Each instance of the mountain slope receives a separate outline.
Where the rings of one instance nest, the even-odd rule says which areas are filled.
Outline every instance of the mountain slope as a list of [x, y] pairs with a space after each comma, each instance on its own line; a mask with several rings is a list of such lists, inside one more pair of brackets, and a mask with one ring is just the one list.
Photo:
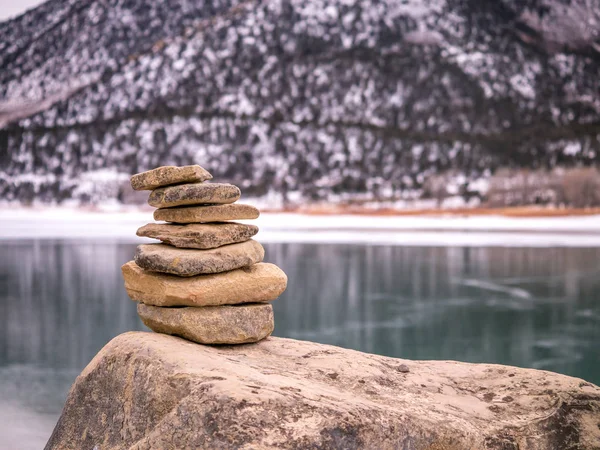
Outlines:
[[[2, 91], [9, 113], [0, 132], [0, 192], [3, 198], [25, 200], [37, 195], [49, 200], [77, 196], [85, 173], [108, 168], [120, 173], [131, 173], [163, 164], [201, 163], [217, 177], [239, 183], [249, 195], [282, 197], [283, 201], [410, 198], [423, 195], [423, 186], [429, 176], [451, 171], [463, 196], [478, 195], [479, 182], [499, 167], [551, 167], [579, 162], [595, 164], [600, 147], [599, 45], [600, 7], [588, 1], [441, 0], [369, 1], [322, 0], [253, 1], [237, 3], [130, 0], [86, 2], [53, 1], [0, 27], [0, 35], [32, 35], [31, 29], [44, 30], [29, 41], [20, 38], [2, 57]], [[53, 94], [52, 100], [24, 111], [18, 99], [44, 99]]]

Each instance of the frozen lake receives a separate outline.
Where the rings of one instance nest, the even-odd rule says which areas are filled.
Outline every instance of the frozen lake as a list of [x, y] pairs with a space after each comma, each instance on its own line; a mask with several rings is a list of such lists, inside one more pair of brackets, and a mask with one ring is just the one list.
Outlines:
[[[277, 264], [289, 275], [289, 287], [283, 296], [274, 302], [276, 322], [275, 335], [333, 344], [384, 355], [415, 359], [446, 359], [507, 364], [550, 370], [576, 376], [600, 385], [600, 247], [493, 247], [288, 243], [265, 243], [266, 260]], [[0, 419], [0, 448], [41, 449], [53, 429], [72, 381], [104, 344], [121, 332], [144, 329], [123, 287], [119, 266], [133, 257], [135, 244], [114, 239], [0, 239]]]

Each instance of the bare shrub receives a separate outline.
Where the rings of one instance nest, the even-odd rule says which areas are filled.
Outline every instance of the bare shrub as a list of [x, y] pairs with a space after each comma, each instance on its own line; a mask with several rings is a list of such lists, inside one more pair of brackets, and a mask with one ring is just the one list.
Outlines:
[[496, 171], [494, 175], [490, 178], [489, 188], [486, 197], [488, 206], [495, 207], [522, 206], [536, 204], [550, 204], [558, 202], [558, 188], [561, 186], [559, 173], [542, 170], [514, 169], [502, 168]]
[[447, 189], [449, 178], [448, 174], [443, 173], [441, 174], [436, 174], [428, 176], [423, 184], [423, 198], [428, 199], [435, 199], [439, 207], [445, 199], [450, 195]]
[[566, 170], [563, 175], [561, 184], [562, 190], [562, 195], [565, 203], [573, 207], [582, 208], [600, 206], [600, 171], [595, 168], [587, 167], [589, 168], [577, 168]]
[[475, 183], [470, 182], [463, 173], [453, 170], [449, 170], [441, 173], [428, 175], [427, 176], [422, 186], [422, 199], [434, 199], [438, 207], [447, 207], [449, 200], [451, 204], [457, 205], [461, 203], [468, 203], [475, 198], [478, 204], [481, 197], [481, 189], [477, 188]]

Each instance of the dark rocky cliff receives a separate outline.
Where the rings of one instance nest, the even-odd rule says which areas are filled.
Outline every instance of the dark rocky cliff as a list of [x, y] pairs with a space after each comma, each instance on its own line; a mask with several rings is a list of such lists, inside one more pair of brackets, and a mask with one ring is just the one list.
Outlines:
[[481, 195], [490, 174], [500, 167], [550, 168], [575, 164], [596, 164], [600, 150], [600, 3], [583, 0], [386, 0], [380, 1], [310, 0], [246, 1], [51, 0], [33, 11], [0, 25], [0, 198], [7, 200], [59, 200], [84, 194], [87, 177], [101, 169], [119, 180], [129, 174], [163, 164], [201, 163], [219, 179], [238, 183], [248, 195], [265, 196], [275, 194], [285, 200], [390, 200], [423, 196], [424, 182], [432, 175], [451, 172], [456, 191], [465, 197]]

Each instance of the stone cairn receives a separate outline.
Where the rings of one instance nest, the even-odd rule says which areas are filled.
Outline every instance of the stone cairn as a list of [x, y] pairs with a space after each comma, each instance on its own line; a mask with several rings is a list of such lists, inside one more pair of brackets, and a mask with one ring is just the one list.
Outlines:
[[155, 208], [154, 219], [169, 223], [150, 223], [137, 230], [137, 236], [159, 239], [162, 243], [138, 245], [134, 260], [121, 266], [126, 289], [131, 299], [138, 302], [137, 312], [146, 326], [156, 332], [174, 335], [202, 344], [238, 344], [256, 342], [270, 335], [274, 328], [274, 313], [270, 302], [283, 293], [287, 284], [286, 274], [275, 265], [263, 262], [264, 250], [260, 243], [251, 238], [259, 231], [257, 226], [231, 222], [233, 220], [256, 219], [259, 215], [258, 209], [252, 206], [234, 203], [241, 197], [240, 188], [230, 184], [211, 183], [212, 175], [198, 165], [179, 167], [167, 166], [134, 175], [130, 180], [134, 190], [151, 190], [148, 203]]

